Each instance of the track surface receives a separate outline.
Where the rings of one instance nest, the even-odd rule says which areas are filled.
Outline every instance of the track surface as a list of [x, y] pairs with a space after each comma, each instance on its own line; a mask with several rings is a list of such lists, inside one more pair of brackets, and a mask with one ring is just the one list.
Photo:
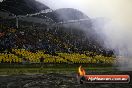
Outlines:
[[[21, 75], [7, 76], [1, 75], [0, 78], [0, 88], [132, 88], [132, 82], [131, 82], [127, 84], [80, 84], [78, 83], [76, 78], [76, 74], [62, 74], [54, 73], [51, 73], [47, 74], [40, 74], [30, 75], [32, 74], [28, 75]], [[132, 78], [132, 72], [123, 72], [120, 74], [129, 74]]]

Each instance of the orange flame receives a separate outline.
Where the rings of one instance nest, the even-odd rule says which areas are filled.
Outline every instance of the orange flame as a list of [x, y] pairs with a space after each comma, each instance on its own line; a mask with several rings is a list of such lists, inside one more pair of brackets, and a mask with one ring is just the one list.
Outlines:
[[82, 66], [79, 66], [78, 71], [79, 71], [79, 75], [82, 76], [84, 76], [86, 73], [84, 69], [83, 70]]

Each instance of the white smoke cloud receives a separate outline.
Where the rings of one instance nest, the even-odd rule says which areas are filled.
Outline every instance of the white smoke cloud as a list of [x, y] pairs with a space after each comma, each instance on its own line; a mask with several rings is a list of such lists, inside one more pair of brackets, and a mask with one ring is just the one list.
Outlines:
[[3, 0], [0, 0], [1, 3]]
[[[101, 22], [100, 24], [102, 29], [103, 30], [99, 30], [96, 28], [97, 31], [101, 31], [101, 36], [105, 36], [106, 37], [104, 41], [106, 47], [111, 48], [116, 50], [116, 54], [120, 55], [118, 56], [123, 56], [121, 61], [121, 66], [124, 66], [124, 62], [128, 62], [128, 66], [126, 67], [132, 67], [132, 31], [132, 9], [131, 11], [132, 5], [132, 0], [36, 0], [49, 6], [49, 7], [53, 9], [66, 8], [72, 8], [77, 9], [81, 11], [91, 18], [103, 17], [109, 19], [110, 21], [104, 25], [101, 25]], [[103, 34], [105, 35], [102, 35]]]

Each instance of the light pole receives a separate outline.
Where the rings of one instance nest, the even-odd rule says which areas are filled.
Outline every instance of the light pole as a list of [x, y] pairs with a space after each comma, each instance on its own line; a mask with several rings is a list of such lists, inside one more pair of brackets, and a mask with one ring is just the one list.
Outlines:
[[15, 14], [16, 24], [17, 29], [19, 27], [18, 18]]

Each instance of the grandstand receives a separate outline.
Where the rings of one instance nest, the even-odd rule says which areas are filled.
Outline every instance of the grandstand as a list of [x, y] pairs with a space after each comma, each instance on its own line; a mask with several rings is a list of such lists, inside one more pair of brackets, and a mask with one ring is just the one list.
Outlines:
[[[1, 15], [0, 24], [0, 63], [10, 63], [8, 64], [17, 63], [22, 64], [29, 63], [27, 64], [34, 63], [50, 63], [54, 64], [58, 63], [75, 64], [111, 64], [115, 63], [115, 59], [113, 51], [105, 48], [101, 45], [103, 44], [98, 41], [98, 36], [96, 36], [94, 31], [92, 27], [91, 19], [79, 11], [74, 9], [69, 8], [67, 9], [61, 9], [54, 11], [52, 10], [48, 7], [39, 3], [34, 0], [6, 0], [2, 2], [1, 1], [0, 5], [2, 8], [0, 9], [0, 13], [7, 14], [7, 16], [6, 17]], [[69, 15], [68, 19], [62, 19], [67, 17], [63, 17], [64, 13], [62, 12], [69, 12], [65, 15]], [[86, 30], [80, 30], [82, 26], [86, 26], [88, 29], [86, 34]], [[32, 3], [36, 3], [37, 4], [28, 5], [28, 1]], [[39, 5], [41, 5], [39, 8], [35, 8]], [[70, 15], [73, 14], [73, 16]], [[72, 25], [73, 27], [70, 26]]]

